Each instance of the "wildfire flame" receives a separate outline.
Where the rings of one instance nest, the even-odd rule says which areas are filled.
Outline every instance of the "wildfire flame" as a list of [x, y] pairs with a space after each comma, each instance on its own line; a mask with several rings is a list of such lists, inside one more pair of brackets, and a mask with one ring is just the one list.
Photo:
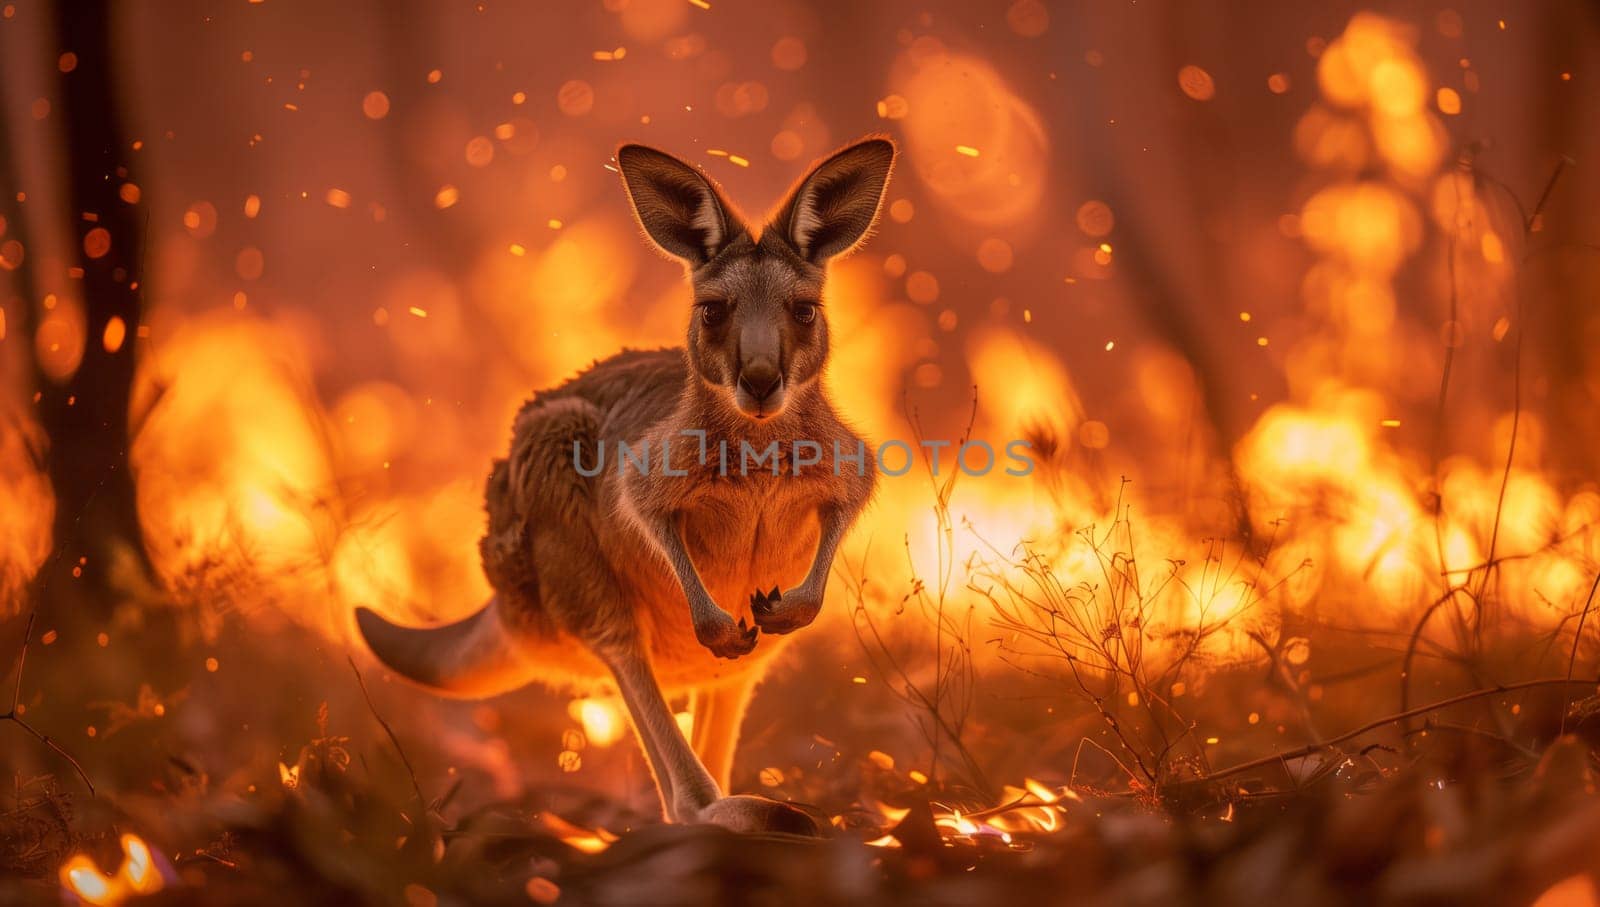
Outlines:
[[0, 472], [0, 618], [11, 616], [21, 606], [24, 587], [49, 554], [55, 503], [48, 479], [30, 452], [30, 446], [37, 449], [42, 442], [41, 434], [31, 418], [0, 410]]
[[82, 902], [100, 907], [121, 904], [133, 898], [161, 891], [166, 886], [166, 880], [158, 869], [156, 857], [144, 840], [131, 833], [124, 833], [120, 840], [124, 859], [117, 871], [109, 876], [102, 873], [91, 858], [83, 854], [74, 855], [62, 867], [59, 874], [63, 888]]

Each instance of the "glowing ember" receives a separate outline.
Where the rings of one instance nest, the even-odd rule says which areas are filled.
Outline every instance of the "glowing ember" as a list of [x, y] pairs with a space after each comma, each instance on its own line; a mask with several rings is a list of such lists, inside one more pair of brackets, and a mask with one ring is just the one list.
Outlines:
[[1200, 66], [1188, 65], [1181, 68], [1178, 74], [1179, 85], [1184, 94], [1192, 99], [1200, 101], [1210, 101], [1215, 95], [1215, 86], [1212, 76]]
[[120, 350], [126, 338], [127, 332], [126, 324], [120, 316], [112, 316], [107, 322], [102, 335], [103, 348], [109, 353], [115, 353]]
[[371, 119], [376, 120], [384, 118], [390, 110], [390, 102], [388, 96], [383, 91], [371, 91], [363, 98], [362, 107], [364, 115]]
[[616, 835], [604, 829], [589, 830], [577, 826], [552, 813], [546, 812], [539, 815], [541, 824], [565, 843], [581, 852], [590, 854], [602, 852], [618, 839]]

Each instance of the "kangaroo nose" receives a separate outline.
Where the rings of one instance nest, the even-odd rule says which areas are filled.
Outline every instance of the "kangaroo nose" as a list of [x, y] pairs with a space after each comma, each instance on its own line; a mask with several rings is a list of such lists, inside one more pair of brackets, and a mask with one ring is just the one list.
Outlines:
[[765, 401], [778, 387], [781, 381], [781, 376], [775, 367], [762, 363], [754, 363], [741, 371], [738, 381], [747, 393], [757, 401]]

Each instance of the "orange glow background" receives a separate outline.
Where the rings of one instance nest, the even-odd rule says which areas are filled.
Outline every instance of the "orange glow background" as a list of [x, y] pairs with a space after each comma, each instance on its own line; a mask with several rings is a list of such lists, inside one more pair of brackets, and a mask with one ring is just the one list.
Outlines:
[[[0, 588], [21, 612], [20, 590], [48, 552], [52, 500], [35, 463], [29, 361], [49, 377], [72, 375], [86, 345], [133, 344], [138, 358], [132, 454], [146, 543], [172, 601], [202, 611], [229, 588], [228, 619], [261, 631], [296, 623], [335, 652], [350, 643], [356, 604], [414, 623], [471, 613], [489, 594], [477, 562], [483, 479], [523, 399], [622, 347], [678, 344], [688, 309], [681, 270], [651, 253], [633, 225], [609, 157], [621, 142], [648, 142], [700, 165], [753, 214], [774, 203], [811, 160], [864, 133], [890, 134], [903, 152], [875, 239], [833, 271], [827, 308], [836, 345], [828, 381], [841, 409], [872, 438], [931, 438], [1048, 439], [1052, 449], [1034, 478], [959, 478], [944, 535], [925, 473], [887, 480], [839, 569], [872, 578], [866, 604], [891, 620], [917, 576], [979, 603], [977, 660], [992, 663], [985, 602], [1027, 582], [1015, 562], [1035, 552], [1065, 586], [1097, 580], [1098, 565], [1075, 533], [1131, 516], [1143, 577], [1175, 576], [1156, 596], [1166, 623], [1233, 622], [1206, 643], [1221, 662], [1253, 657], [1247, 631], [1315, 620], [1402, 632], [1453, 583], [1470, 576], [1492, 627], [1551, 627], [1581, 609], [1597, 562], [1600, 342], [1597, 180], [1600, 49], [1594, 11], [1579, 3], [1238, 4], [862, 3], [600, 0], [555, 4], [179, 2], [118, 7], [119, 85], [129, 117], [125, 200], [149, 217], [143, 323], [91, 327], [62, 259], [79, 228], [43, 187], [27, 205], [36, 247], [21, 249], [0, 228], [0, 264], [41, 261], [37, 299], [0, 295], [5, 431], [0, 437]], [[60, 130], [46, 79], [25, 75], [57, 55], [34, 8], [20, 3], [3, 25], [7, 108], [30, 185], [51, 186]], [[598, 745], [623, 738], [612, 707], [584, 699], [565, 715]], [[802, 646], [846, 641], [849, 607], [840, 600]], [[20, 305], [34, 308], [37, 339], [3, 331]], [[1533, 220], [1533, 207], [1564, 154], [1575, 159]], [[506, 774], [504, 750], [474, 757]]]

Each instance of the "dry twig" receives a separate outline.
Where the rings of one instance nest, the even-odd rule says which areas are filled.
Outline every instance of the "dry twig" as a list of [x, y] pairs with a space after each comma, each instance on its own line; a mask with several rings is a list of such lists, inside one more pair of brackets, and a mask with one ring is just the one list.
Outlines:
[[37, 615], [36, 610], [29, 615], [17, 663], [17, 677], [13, 692], [10, 709], [0, 717], [0, 721], [12, 721], [40, 742], [67, 761], [73, 768], [88, 789], [91, 796], [96, 796], [95, 788], [79, 762], [49, 736], [39, 731], [22, 718], [19, 702], [26, 657]]
[[1594, 681], [1583, 681], [1566, 678], [1542, 678], [1480, 689], [1407, 710], [1375, 720], [1321, 743], [1311, 744], [1292, 750], [1252, 760], [1210, 773], [1205, 780], [1215, 780], [1240, 774], [1259, 768], [1317, 754], [1388, 724], [1399, 722], [1458, 704], [1494, 695], [1544, 687], [1577, 685], [1594, 686]]
[[357, 665], [351, 656], [346, 657], [355, 676], [369, 710], [385, 732], [407, 771], [419, 806], [418, 823], [426, 820], [428, 809], [428, 803], [422, 791], [414, 768], [392, 727], [378, 711]]

